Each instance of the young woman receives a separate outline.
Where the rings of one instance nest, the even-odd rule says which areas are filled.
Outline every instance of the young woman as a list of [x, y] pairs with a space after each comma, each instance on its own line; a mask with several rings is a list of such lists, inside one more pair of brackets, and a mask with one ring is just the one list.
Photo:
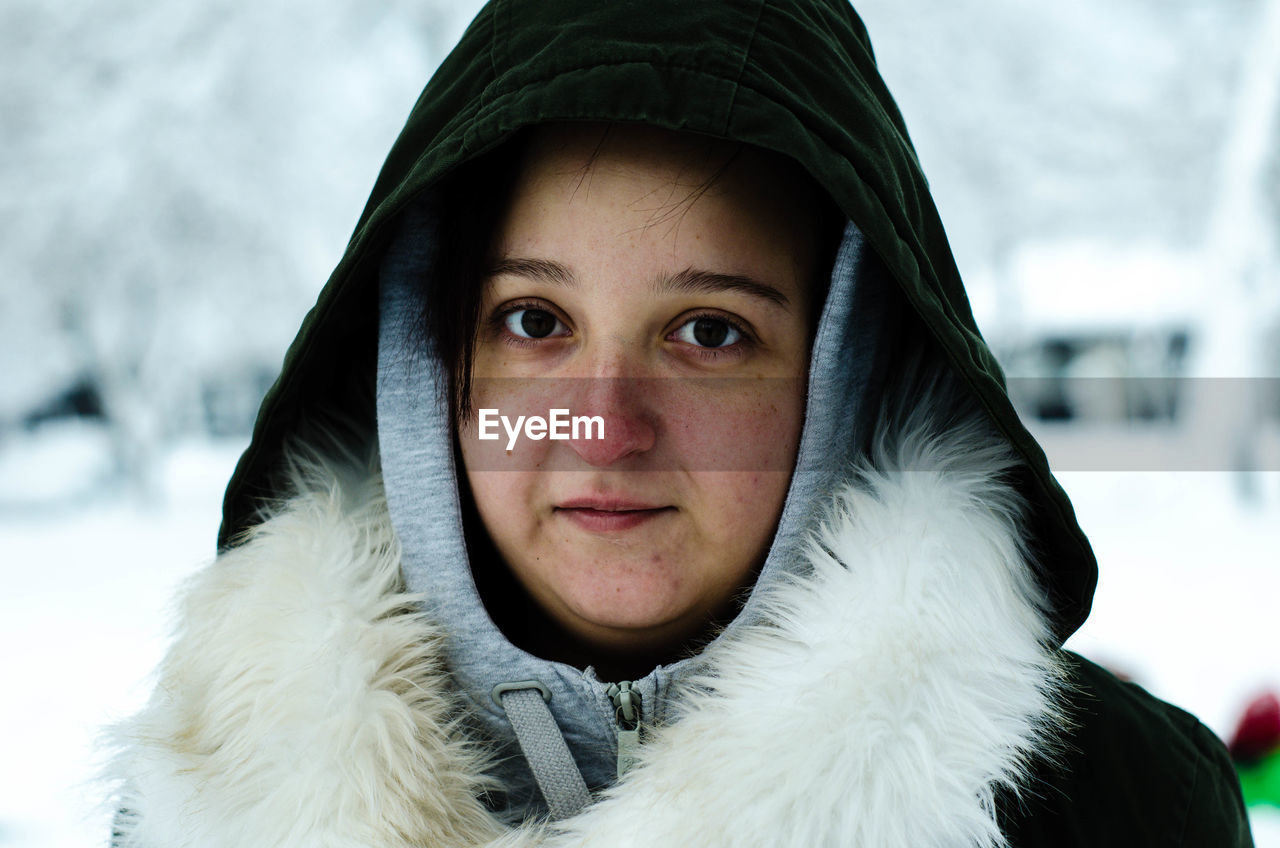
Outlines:
[[1221, 744], [1193, 718], [1059, 647], [1087, 616], [1097, 568], [1065, 497], [1007, 400], [1000, 372], [977, 332], [923, 178], [854, 12], [838, 1], [648, 4], [506, 0], [486, 7], [425, 91], [389, 157], [346, 255], [299, 334], [227, 493], [219, 558], [189, 586], [180, 630], [148, 708], [121, 729], [118, 846], [734, 846], [1249, 845], [1239, 790]]

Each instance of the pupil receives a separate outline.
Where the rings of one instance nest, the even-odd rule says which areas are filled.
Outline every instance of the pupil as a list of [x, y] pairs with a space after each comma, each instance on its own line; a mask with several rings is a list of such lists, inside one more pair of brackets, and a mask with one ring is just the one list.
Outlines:
[[555, 318], [550, 313], [542, 310], [534, 310], [530, 309], [523, 312], [521, 319], [521, 328], [531, 337], [540, 338], [548, 336], [554, 330]]
[[723, 322], [708, 318], [696, 319], [693, 330], [693, 335], [698, 344], [707, 347], [718, 347], [723, 344], [728, 334], [728, 326]]

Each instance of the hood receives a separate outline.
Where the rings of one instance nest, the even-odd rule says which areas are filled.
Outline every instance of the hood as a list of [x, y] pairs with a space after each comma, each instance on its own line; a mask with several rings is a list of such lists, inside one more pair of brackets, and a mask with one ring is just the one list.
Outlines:
[[219, 544], [224, 550], [257, 521], [262, 505], [285, 492], [282, 464], [286, 443], [309, 422], [327, 416], [371, 418], [372, 407], [354, 387], [375, 368], [379, 315], [378, 277], [387, 246], [404, 211], [458, 165], [493, 148], [522, 127], [552, 120], [637, 121], [751, 144], [793, 158], [821, 184], [855, 227], [942, 356], [1024, 463], [1013, 482], [1030, 506], [1027, 529], [1058, 641], [1064, 640], [1086, 619], [1096, 581], [1096, 562], [1065, 494], [1051, 475], [1043, 452], [1019, 420], [1008, 398], [1002, 372], [977, 329], [947, 241], [903, 122], [878, 73], [865, 29], [852, 9], [838, 0], [714, 3], [495, 0], [482, 10], [424, 90], [388, 157], [344, 255], [286, 355], [282, 373], [262, 404], [252, 439], [227, 488]]

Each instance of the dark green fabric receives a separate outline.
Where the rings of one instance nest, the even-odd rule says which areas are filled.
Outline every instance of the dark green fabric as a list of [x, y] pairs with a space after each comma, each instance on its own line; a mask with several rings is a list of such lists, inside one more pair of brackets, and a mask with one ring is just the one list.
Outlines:
[[1066, 653], [1074, 689], [1069, 701], [1069, 717], [1076, 727], [1064, 738], [1057, 764], [1039, 763], [1034, 778], [1021, 799], [1005, 799], [1001, 824], [1014, 848], [1062, 848], [1084, 846], [1185, 846], [1189, 848], [1242, 848], [1253, 846], [1239, 785], [1225, 745], [1193, 716], [1150, 695], [1137, 684], [1121, 681], [1104, 669], [1074, 654]]
[[734, 139], [789, 155], [806, 167], [865, 233], [931, 334], [1028, 464], [1019, 485], [1034, 506], [1030, 521], [1036, 556], [1053, 604], [1056, 633], [1064, 640], [1087, 616], [1096, 582], [1096, 563], [1068, 500], [1049, 472], [1046, 458], [1010, 407], [1001, 370], [978, 333], [944, 232], [899, 113], [879, 76], [864, 26], [843, 0], [692, 2], [685, 0], [496, 0], [483, 9], [423, 92], [384, 166], [346, 252], [286, 356], [283, 371], [262, 405], [252, 440], [227, 489], [219, 545], [225, 547], [254, 522], [260, 502], [277, 494], [272, 479], [286, 438], [337, 396], [330, 381], [343, 379], [352, 358], [365, 359], [373, 347], [377, 256], [388, 235], [387, 223], [413, 198], [458, 164], [491, 148], [521, 126], [553, 120], [583, 119], [637, 121]]

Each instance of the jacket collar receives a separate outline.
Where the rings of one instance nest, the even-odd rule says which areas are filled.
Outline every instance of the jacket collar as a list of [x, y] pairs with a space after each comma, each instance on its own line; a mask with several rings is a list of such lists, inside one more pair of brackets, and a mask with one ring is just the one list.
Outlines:
[[584, 812], [549, 829], [529, 825], [507, 831], [476, 799], [495, 787], [483, 742], [471, 739], [442, 659], [447, 636], [421, 613], [423, 598], [405, 592], [380, 478], [369, 465], [356, 467], [312, 454], [292, 462], [295, 494], [238, 546], [195, 577], [186, 592], [178, 637], [162, 667], [155, 695], [141, 714], [115, 729], [121, 750], [112, 771], [123, 783], [125, 846], [485, 845], [500, 835], [507, 846], [754, 845], [983, 846], [1003, 844], [995, 822], [994, 793], [1018, 786], [1030, 760], [1051, 746], [1060, 680], [1044, 611], [1017, 526], [1021, 505], [1002, 478], [1010, 469], [1008, 453], [971, 421], [939, 434], [921, 418], [906, 418], [894, 446], [882, 446], [842, 484], [806, 550], [806, 573], [772, 585], [759, 600], [764, 616], [709, 646], [697, 673], [682, 683], [670, 721], [649, 731], [635, 768]]

